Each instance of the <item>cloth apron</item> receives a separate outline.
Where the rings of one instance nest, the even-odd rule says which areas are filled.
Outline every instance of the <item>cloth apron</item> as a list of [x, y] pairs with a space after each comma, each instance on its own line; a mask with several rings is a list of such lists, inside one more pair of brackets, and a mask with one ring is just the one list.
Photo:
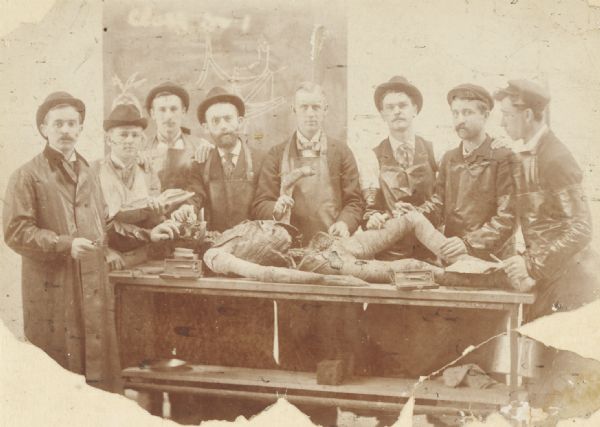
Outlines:
[[307, 244], [318, 231], [327, 232], [330, 226], [336, 221], [340, 211], [340, 204], [336, 199], [331, 180], [327, 160], [327, 140], [323, 134], [320, 141], [321, 149], [319, 154], [312, 151], [312, 155], [302, 155], [296, 158], [290, 155], [290, 145], [297, 142], [293, 139], [284, 149], [281, 169], [282, 177], [294, 169], [309, 166], [317, 173], [311, 176], [304, 177], [296, 183], [292, 195], [294, 202], [291, 217], [291, 223], [298, 228], [303, 237], [303, 243]]
[[[214, 160], [221, 161], [217, 150], [212, 150], [203, 173], [203, 180], [207, 188], [210, 201], [210, 210], [206, 213], [209, 230], [224, 231], [250, 218], [250, 212], [255, 192], [253, 163], [251, 153], [246, 143], [242, 142], [240, 155], [230, 178], [226, 177], [224, 171], [220, 178], [211, 180], [210, 175], [211, 166]], [[242, 177], [240, 172], [245, 164], [247, 172]]]

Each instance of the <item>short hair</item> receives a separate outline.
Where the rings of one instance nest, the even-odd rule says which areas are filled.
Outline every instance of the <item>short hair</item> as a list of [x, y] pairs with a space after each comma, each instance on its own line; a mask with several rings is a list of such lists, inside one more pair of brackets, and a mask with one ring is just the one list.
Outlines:
[[515, 107], [522, 110], [531, 109], [533, 114], [534, 120], [538, 121], [542, 121], [544, 116], [544, 111], [545, 107], [540, 109], [539, 107], [532, 105], [528, 103], [520, 96], [516, 94], [506, 94], [506, 98], [507, 96]]
[[167, 96], [176, 96], [180, 101], [182, 109], [185, 109], [184, 101], [181, 97], [174, 93], [169, 91], [161, 91], [156, 94], [152, 99], [151, 108], [153, 108], [154, 102], [157, 98]]
[[325, 94], [321, 85], [310, 81], [302, 81], [297, 87], [294, 93], [294, 101], [295, 103], [297, 93], [301, 91], [310, 92], [310, 93], [317, 92], [321, 95], [324, 104], [328, 103], [327, 102]]
[[456, 99], [464, 100], [469, 101], [473, 101], [475, 102], [478, 109], [482, 114], [489, 113], [491, 110], [489, 104], [479, 99], [474, 99], [467, 97], [456, 96], [451, 100], [453, 101]]
[[64, 103], [63, 104], [59, 104], [54, 106], [47, 111], [42, 121], [43, 124], [47, 125], [47, 117], [50, 112], [57, 109], [67, 107], [71, 107], [78, 113], [80, 125], [83, 121], [83, 116], [81, 111], [77, 110], [72, 104]]
[[377, 106], [380, 113], [383, 109], [383, 102], [386, 96], [392, 93], [402, 93], [406, 95], [410, 100], [413, 105], [414, 106], [418, 108], [417, 104], [414, 98], [407, 92], [398, 88], [392, 88], [385, 90], [381, 96]]

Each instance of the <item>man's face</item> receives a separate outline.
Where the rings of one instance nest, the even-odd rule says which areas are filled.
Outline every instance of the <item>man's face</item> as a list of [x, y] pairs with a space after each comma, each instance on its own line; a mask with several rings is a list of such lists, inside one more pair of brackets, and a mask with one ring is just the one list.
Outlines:
[[301, 90], [296, 93], [293, 108], [296, 118], [298, 130], [307, 138], [312, 138], [322, 127], [323, 121], [327, 110], [327, 106], [324, 98], [319, 91], [308, 92], [308, 91]]
[[137, 157], [143, 138], [143, 129], [138, 126], [118, 126], [109, 130], [108, 134], [109, 142], [111, 149], [111, 153], [124, 162], [131, 160]]
[[155, 122], [159, 133], [164, 136], [175, 136], [181, 127], [186, 111], [181, 100], [182, 99], [175, 95], [170, 94], [166, 95], [160, 95], [155, 98], [152, 103], [152, 107], [150, 112], [152, 118]]
[[507, 96], [501, 100], [500, 106], [502, 115], [501, 124], [510, 138], [514, 140], [524, 139], [526, 127], [525, 110], [514, 105], [511, 99]]
[[40, 127], [42, 134], [48, 139], [48, 143], [54, 148], [64, 153], [68, 153], [72, 152], [82, 129], [79, 112], [73, 107], [69, 105], [59, 106], [49, 111]]
[[403, 131], [411, 126], [412, 123], [417, 114], [417, 107], [406, 93], [402, 92], [390, 92], [386, 94], [382, 100], [382, 108], [380, 112], [381, 116], [388, 126], [390, 131]]
[[462, 140], [473, 141], [477, 139], [484, 130], [489, 112], [482, 112], [479, 107], [479, 101], [473, 100], [468, 100], [456, 98], [452, 101], [451, 106], [455, 129], [458, 135]]
[[238, 138], [238, 131], [243, 121], [243, 117], [239, 117], [237, 109], [232, 103], [218, 103], [210, 106], [207, 110], [205, 115], [206, 119], [205, 128], [210, 134], [213, 140], [218, 147], [225, 148], [231, 148], [236, 142]]

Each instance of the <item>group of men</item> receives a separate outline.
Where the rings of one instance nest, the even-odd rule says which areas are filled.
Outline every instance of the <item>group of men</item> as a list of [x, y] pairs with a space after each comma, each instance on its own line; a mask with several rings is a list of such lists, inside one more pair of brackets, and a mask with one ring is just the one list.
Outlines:
[[[4, 208], [4, 235], [6, 243], [21, 255], [25, 335], [69, 370], [85, 374], [89, 381], [110, 389], [110, 357], [101, 356], [115, 346], [110, 313], [105, 312], [112, 296], [106, 283], [106, 269], [125, 266], [124, 254], [179, 235], [178, 222], [196, 221], [202, 211], [209, 230], [223, 231], [247, 219], [289, 219], [307, 242], [319, 231], [343, 238], [363, 229], [381, 228], [388, 219], [416, 208], [449, 237], [442, 249], [442, 264], [466, 253], [489, 260], [500, 258], [512, 283], [534, 283], [539, 299], [528, 314], [529, 320], [559, 309], [571, 309], [596, 297], [596, 289], [570, 280], [577, 278], [591, 238], [590, 214], [581, 188], [582, 172], [571, 154], [546, 125], [543, 114], [551, 98], [541, 86], [526, 80], [514, 80], [493, 96], [481, 86], [466, 83], [449, 90], [447, 100], [461, 144], [444, 154], [438, 166], [431, 143], [417, 135], [412, 123], [423, 107], [423, 96], [416, 86], [398, 75], [376, 87], [374, 103], [390, 133], [374, 150], [379, 168], [377, 188], [361, 188], [356, 160], [349, 146], [328, 136], [322, 128], [328, 106], [321, 86], [308, 82], [299, 85], [293, 96], [292, 109], [297, 125], [291, 137], [264, 153], [252, 147], [243, 137], [245, 106], [241, 98], [218, 87], [211, 89], [195, 111], [198, 120], [211, 142], [194, 136], [181, 124], [190, 106], [190, 97], [184, 87], [168, 82], [151, 89], [144, 105], [157, 131], [146, 139], [147, 120], [135, 105], [117, 105], [103, 123], [109, 151], [105, 158], [91, 165], [74, 149], [86, 115], [83, 102], [64, 92], [52, 93], [37, 110], [37, 127], [47, 144], [43, 152], [14, 172], [9, 183]], [[511, 139], [524, 141], [516, 154], [486, 133], [486, 123], [495, 104], [500, 104], [503, 126]], [[417, 258], [434, 262], [432, 254], [409, 237], [378, 257], [382, 259]], [[173, 187], [195, 192], [193, 198], [168, 216], [159, 193]], [[282, 177], [294, 169], [308, 165], [313, 172], [296, 183], [292, 195], [282, 192]], [[123, 205], [148, 197], [150, 209], [134, 218], [118, 215]], [[514, 236], [520, 224], [526, 249], [517, 253]]]

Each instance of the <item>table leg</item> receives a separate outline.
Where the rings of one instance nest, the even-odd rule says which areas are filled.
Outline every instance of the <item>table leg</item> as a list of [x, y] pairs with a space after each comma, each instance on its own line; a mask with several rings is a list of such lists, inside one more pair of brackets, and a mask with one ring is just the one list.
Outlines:
[[507, 333], [509, 349], [510, 362], [510, 366], [507, 384], [510, 388], [511, 395], [518, 389], [519, 345], [518, 338], [519, 334], [516, 330], [519, 326], [519, 316], [520, 306], [512, 306], [508, 314], [507, 323]]

